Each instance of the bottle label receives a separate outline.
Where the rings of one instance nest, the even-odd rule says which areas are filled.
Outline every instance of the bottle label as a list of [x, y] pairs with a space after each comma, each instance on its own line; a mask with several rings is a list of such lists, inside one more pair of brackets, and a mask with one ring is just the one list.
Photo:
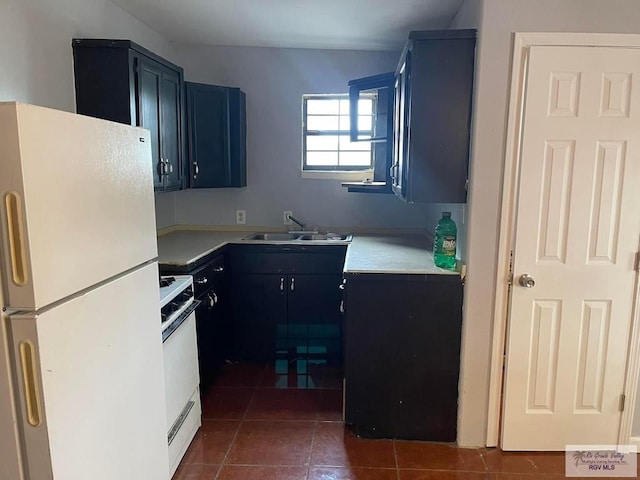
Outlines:
[[442, 249], [444, 254], [451, 255], [455, 255], [456, 249], [456, 241], [455, 237], [445, 237], [443, 240], [442, 245]]

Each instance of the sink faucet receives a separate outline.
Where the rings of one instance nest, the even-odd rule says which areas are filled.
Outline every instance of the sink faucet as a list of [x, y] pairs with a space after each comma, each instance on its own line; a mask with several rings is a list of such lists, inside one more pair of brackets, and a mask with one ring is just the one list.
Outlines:
[[295, 223], [303, 230], [307, 229], [306, 228], [306, 225], [302, 222], [294, 217], [294, 216], [290, 214], [286, 216], [288, 217], [288, 219]]

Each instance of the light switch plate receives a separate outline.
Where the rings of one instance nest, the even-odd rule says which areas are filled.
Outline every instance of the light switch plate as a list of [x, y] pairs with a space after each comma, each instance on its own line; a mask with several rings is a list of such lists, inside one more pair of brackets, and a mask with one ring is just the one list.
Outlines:
[[236, 210], [236, 223], [239, 224], [246, 224], [246, 210]]

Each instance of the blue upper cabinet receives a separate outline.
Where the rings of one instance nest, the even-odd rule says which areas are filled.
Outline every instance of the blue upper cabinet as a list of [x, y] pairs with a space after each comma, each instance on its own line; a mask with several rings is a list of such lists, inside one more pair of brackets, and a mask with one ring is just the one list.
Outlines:
[[74, 39], [72, 43], [74, 60], [74, 71], [77, 113], [142, 127], [151, 131], [151, 144], [154, 178], [154, 189], [159, 190], [178, 190], [186, 187], [184, 171], [184, 92], [183, 69], [128, 40]]
[[246, 96], [239, 88], [234, 88], [186, 82], [189, 188], [209, 188], [246, 187]]
[[363, 96], [377, 95], [381, 119], [368, 139], [352, 120], [352, 138], [371, 141], [385, 148], [385, 168], [376, 168], [375, 180], [383, 184], [384, 188], [370, 189], [352, 186], [349, 191], [392, 191], [401, 199], [410, 203], [466, 203], [476, 34], [476, 30], [446, 30], [442, 31], [415, 31], [410, 33], [395, 73], [378, 75], [350, 82], [351, 114], [358, 115], [358, 105]]
[[396, 72], [394, 119], [394, 148], [391, 175], [392, 187], [397, 196], [410, 203], [466, 203], [467, 192], [476, 30], [448, 30], [436, 32], [411, 32]]

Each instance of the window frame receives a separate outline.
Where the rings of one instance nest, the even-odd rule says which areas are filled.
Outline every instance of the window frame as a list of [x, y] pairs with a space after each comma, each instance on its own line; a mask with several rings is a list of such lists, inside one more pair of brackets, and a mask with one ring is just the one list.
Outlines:
[[[301, 170], [303, 178], [339, 178], [347, 180], [363, 180], [372, 177], [374, 171], [375, 161], [374, 147], [370, 149], [370, 161], [368, 166], [353, 166], [327, 165], [311, 166], [307, 165], [307, 136], [332, 136], [343, 137], [351, 142], [349, 129], [343, 130], [307, 130], [308, 115], [307, 108], [307, 101], [320, 99], [325, 100], [336, 100], [349, 102], [349, 93], [341, 93], [339, 94], [302, 94], [302, 161]], [[373, 126], [375, 121], [376, 109], [375, 95], [372, 94], [372, 131], [363, 131], [363, 134], [371, 134], [373, 130]], [[348, 110], [344, 116], [340, 110], [337, 115], [326, 114], [333, 117], [346, 116], [351, 120], [351, 116]], [[346, 150], [340, 150], [338, 145], [338, 150], [328, 150], [328, 152], [337, 152], [339, 155]]]

